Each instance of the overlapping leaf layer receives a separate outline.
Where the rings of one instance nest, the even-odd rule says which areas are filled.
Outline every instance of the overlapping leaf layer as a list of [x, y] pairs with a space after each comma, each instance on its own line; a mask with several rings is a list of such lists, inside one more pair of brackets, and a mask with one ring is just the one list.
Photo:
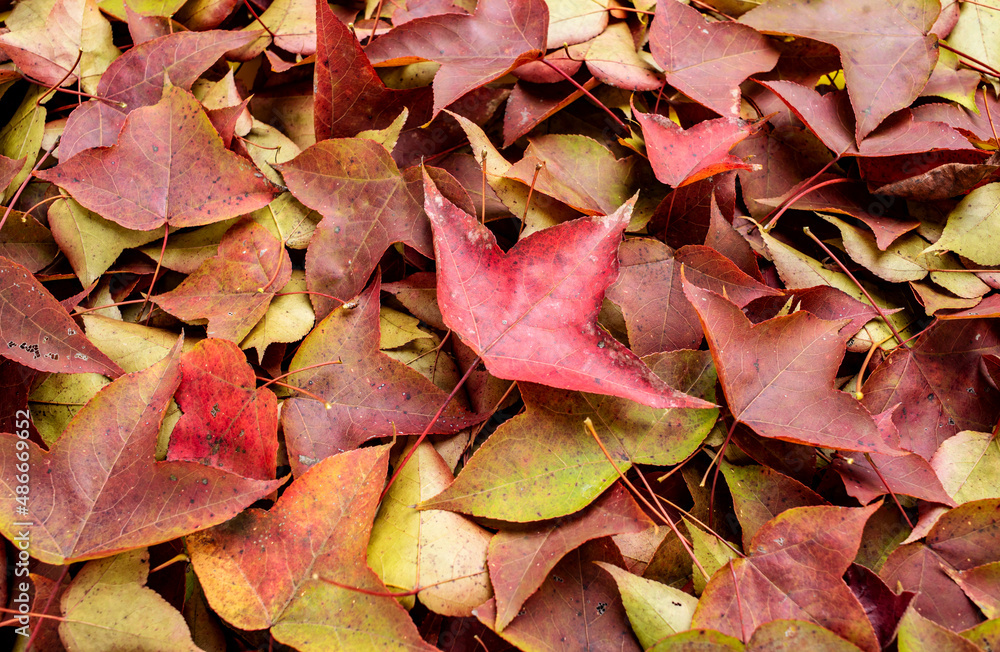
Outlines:
[[22, 0], [0, 10], [0, 530], [7, 541], [0, 593], [30, 647], [47, 650], [682, 650], [1000, 650], [1000, 278], [1000, 0], [691, 0], [52, 0]]

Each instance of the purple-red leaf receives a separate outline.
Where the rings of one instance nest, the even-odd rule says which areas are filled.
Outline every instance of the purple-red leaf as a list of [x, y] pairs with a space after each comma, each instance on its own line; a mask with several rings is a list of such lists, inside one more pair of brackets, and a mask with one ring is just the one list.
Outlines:
[[525, 600], [540, 587], [547, 575], [565, 554], [591, 539], [625, 533], [636, 533], [651, 528], [653, 524], [621, 484], [616, 484], [595, 502], [583, 510], [571, 516], [537, 525], [529, 530], [501, 530], [491, 539], [488, 553], [490, 578], [495, 594], [497, 614], [496, 629], [500, 631], [514, 619]]
[[328, 3], [316, 2], [317, 44], [315, 74], [315, 101], [314, 110], [315, 136], [317, 141], [333, 138], [353, 137], [363, 130], [387, 128], [406, 107], [409, 111], [407, 125], [416, 126], [426, 123], [430, 119], [431, 99], [428, 88], [398, 90], [387, 88], [375, 71], [353, 33], [333, 14]]
[[937, 37], [928, 33], [940, 11], [940, 4], [935, 0], [904, 0], [872, 4], [859, 0], [840, 2], [816, 2], [802, 3], [797, 0], [773, 0], [741, 16], [740, 22], [767, 33], [789, 34], [813, 39], [834, 45], [840, 51], [846, 83], [857, 120], [855, 135], [858, 142], [870, 133], [891, 113], [907, 106], [916, 99], [926, 83], [937, 61]]
[[733, 303], [716, 294], [685, 281], [684, 291], [699, 315], [729, 408], [734, 417], [763, 436], [824, 447], [899, 454], [884, 441], [871, 416], [855, 398], [832, 387], [836, 372], [846, 350], [845, 321], [825, 321], [803, 311], [753, 325]]
[[[304, 339], [290, 365], [293, 374], [285, 381], [291, 385], [306, 388], [311, 394], [324, 398], [326, 404], [312, 398], [298, 397], [286, 400], [282, 408], [282, 422], [291, 465], [295, 473], [331, 455], [355, 448], [373, 437], [413, 434], [421, 434], [448, 395], [416, 371], [379, 351], [379, 283], [378, 280], [354, 300], [333, 311]], [[453, 433], [478, 421], [453, 400], [431, 428], [430, 433]]]
[[0, 346], [0, 355], [37, 370], [50, 372], [69, 373], [92, 372], [118, 378], [123, 372], [120, 367], [90, 342], [66, 310], [34, 277], [25, 267], [0, 255]]
[[387, 65], [410, 62], [421, 59], [442, 63], [433, 83], [434, 103], [432, 111], [436, 114], [466, 93], [500, 77], [519, 65], [538, 58], [545, 50], [549, 18], [548, 8], [543, 0], [483, 0], [477, 4], [475, 15], [445, 14], [416, 19], [397, 27], [368, 46], [366, 52], [372, 62]]
[[719, 570], [706, 587], [693, 618], [693, 627], [714, 629], [746, 641], [760, 625], [775, 619], [795, 619], [808, 621], [829, 629], [868, 652], [875, 652], [881, 649], [862, 606], [842, 578], [857, 553], [865, 523], [877, 507], [854, 509], [831, 506], [813, 506], [788, 509], [760, 529], [751, 541], [748, 557], [734, 560]]
[[725, 117], [739, 116], [740, 98], [739, 85], [752, 74], [771, 70], [778, 61], [778, 50], [763, 36], [750, 27], [729, 21], [708, 22], [693, 6], [688, 6], [676, 0], [661, 0], [656, 6], [656, 14], [650, 29], [650, 49], [653, 56], [664, 70], [667, 82], [693, 99]]

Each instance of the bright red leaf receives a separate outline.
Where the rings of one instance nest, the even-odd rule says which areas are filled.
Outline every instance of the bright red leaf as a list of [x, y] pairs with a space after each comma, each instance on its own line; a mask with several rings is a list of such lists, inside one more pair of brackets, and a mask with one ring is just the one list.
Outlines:
[[507, 254], [498, 249], [494, 235], [476, 219], [443, 197], [431, 180], [425, 176], [425, 208], [433, 226], [439, 302], [445, 322], [482, 358], [490, 372], [501, 378], [537, 382], [561, 388], [619, 396], [655, 407], [712, 407], [708, 402], [686, 395], [664, 384], [632, 353], [595, 324], [603, 294], [616, 275], [618, 242], [631, 214], [631, 201], [610, 216], [583, 218], [538, 232], [520, 240]]
[[635, 117], [639, 121], [646, 144], [647, 153], [657, 179], [664, 183], [674, 187], [684, 186], [726, 171], [735, 169], [752, 170], [754, 166], [728, 153], [732, 147], [753, 133], [752, 125], [738, 118], [728, 117], [705, 121], [685, 130], [666, 117], [656, 114], [635, 111]]
[[0, 437], [0, 476], [5, 487], [0, 500], [5, 509], [0, 521], [0, 532], [10, 540], [18, 533], [17, 521], [32, 521], [30, 554], [45, 563], [60, 564], [107, 556], [120, 551], [152, 545], [225, 521], [281, 485], [284, 480], [258, 481], [192, 462], [155, 462], [153, 453], [166, 406], [180, 381], [178, 344], [166, 358], [144, 371], [129, 374], [109, 384], [84, 406], [48, 452], [29, 442], [32, 478], [28, 515], [18, 516], [14, 482], [19, 439], [10, 433]]
[[171, 433], [167, 456], [168, 460], [196, 461], [247, 477], [269, 480], [275, 477], [277, 447], [277, 403], [275, 395], [267, 388], [256, 389], [256, 379], [242, 352], [234, 343], [224, 340], [208, 339], [197, 343], [193, 350], [183, 355], [180, 362], [182, 379], [175, 397], [183, 413]]
[[166, 223], [178, 227], [204, 225], [238, 216], [265, 206], [278, 192], [249, 161], [226, 150], [199, 103], [190, 93], [172, 87], [156, 105], [135, 110], [126, 119], [117, 143], [110, 147], [84, 151], [37, 176], [64, 188], [83, 206], [127, 228], [150, 231]]

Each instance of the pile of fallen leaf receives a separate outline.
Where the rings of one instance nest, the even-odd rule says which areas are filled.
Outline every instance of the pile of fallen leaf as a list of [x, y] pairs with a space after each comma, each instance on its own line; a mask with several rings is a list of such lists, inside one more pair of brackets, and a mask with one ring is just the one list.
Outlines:
[[5, 604], [1, 645], [38, 650], [677, 650], [984, 651], [1000, 649], [1000, 204], [1000, 1], [634, 0], [372, 0], [334, 5], [297, 0], [9, 0], [0, 4], [0, 454], [1, 604]]

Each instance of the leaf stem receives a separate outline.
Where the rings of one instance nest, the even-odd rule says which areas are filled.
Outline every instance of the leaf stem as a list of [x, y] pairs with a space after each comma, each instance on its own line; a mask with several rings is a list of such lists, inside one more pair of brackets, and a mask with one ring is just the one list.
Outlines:
[[713, 462], [715, 466], [710, 494], [708, 517], [710, 526], [714, 526], [713, 520], [714, 512], [714, 504], [718, 475], [721, 468], [721, 460], [726, 451], [734, 433], [738, 420], [733, 414], [733, 422], [727, 434], [727, 436]]
[[26, 210], [21, 212], [25, 214], [28, 214], [35, 209], [48, 202], [53, 201], [59, 199], [71, 199], [70, 195], [59, 194], [42, 200], [38, 202]]
[[[258, 380], [265, 380], [264, 384], [258, 389], [266, 387], [271, 384], [276, 383], [282, 378], [286, 378], [291, 375], [312, 369], [335, 364], [342, 364], [342, 361], [338, 359], [334, 361], [329, 361], [318, 363], [297, 369], [291, 370], [272, 379], [265, 379], [257, 376]], [[325, 399], [319, 399], [323, 402], [326, 403]]]
[[[544, 161], [536, 163], [532, 179], [522, 215], [521, 218], [519, 232], [519, 239], [523, 232], [526, 222], [527, 213], [530, 206], [530, 203], [538, 176], [541, 170], [545, 165]], [[485, 201], [485, 192], [484, 194], [484, 203]]]
[[564, 71], [543, 58], [538, 61], [540, 61], [556, 72], [573, 85], [589, 99], [605, 112], [620, 127], [623, 136], [630, 133], [629, 128], [605, 105], [601, 102], [589, 91], [580, 84]]
[[740, 622], [741, 630], [741, 637], [744, 643], [749, 642], [749, 637], [747, 633], [744, 617], [742, 600], [740, 594], [737, 577], [731, 560], [728, 564], [730, 572], [732, 577]]
[[127, 300], [105, 305], [78, 310], [73, 315], [80, 315], [95, 311], [124, 305], [128, 305], [137, 303], [141, 303], [145, 304], [146, 299], [137, 299], [133, 300]]
[[861, 366], [857, 376], [856, 385], [855, 398], [860, 401], [863, 397], [862, 387], [864, 374], [875, 351], [894, 336], [890, 336], [877, 343], [873, 342]]
[[81, 60], [83, 51], [79, 47], [77, 57], [73, 64], [70, 67], [67, 72], [54, 86], [48, 87], [48, 90], [36, 99], [35, 106], [37, 109], [41, 104], [42, 100], [56, 89], [71, 76]]
[[[43, 609], [43, 614], [48, 614], [49, 611], [69, 570], [69, 565], [64, 565], [59, 577], [54, 586]], [[44, 617], [37, 627], [33, 629], [25, 645], [25, 652], [30, 652], [33, 644], [44, 623]]]
[[60, 137], [46, 150], [33, 167], [30, 172], [21, 183], [17, 190], [8, 203], [2, 218], [0, 218], [0, 231], [2, 229], [22, 193], [34, 175], [45, 161], [59, 142]]
[[618, 466], [596, 432], [592, 421], [589, 417], [584, 420], [584, 425], [599, 446], [603, 453], [623, 482], [645, 505], [664, 521], [678, 538], [695, 565], [707, 581], [710, 577], [695, 555], [686, 538], [682, 536], [677, 526], [662, 507], [658, 510], [643, 496], [627, 478]]
[[887, 481], [878, 468], [871, 456], [869, 452], [864, 452], [864, 457], [879, 478], [909, 526], [913, 530], [915, 526], [914, 525], [900, 503], [896, 495], [890, 487]]
[[419, 446], [424, 441], [436, 422], [460, 389], [468, 379], [481, 360], [481, 356], [477, 356], [471, 363], [468, 368], [429, 422], [408, 453], [401, 461], [385, 486], [379, 498], [379, 503], [383, 500], [391, 487]]
[[959, 56], [975, 63], [980, 66], [989, 74], [996, 76], [1000, 76], [1000, 71], [990, 65], [963, 52], [949, 45], [939, 38], [938, 43], [939, 46], [954, 53]]
[[[154, 285], [161, 267], [167, 245], [169, 232], [169, 224], [164, 223], [164, 235], [159, 258], [151, 280], [143, 303], [138, 314], [140, 318], [146, 308], [153, 290]], [[146, 325], [148, 326], [152, 313], [151, 309], [146, 319]]]
[[1000, 146], [1000, 139], [998, 139], [997, 134], [992, 118], [988, 103], [985, 86], [984, 86], [983, 90], [984, 106], [985, 112], [987, 116], [995, 142]]
[[860, 283], [854, 275], [839, 260], [825, 244], [810, 231], [809, 227], [804, 227], [803, 232], [820, 246], [823, 250], [841, 269], [855, 284], [862, 292], [882, 319], [893, 333], [900, 345], [904, 345], [904, 341], [895, 327], [889, 320], [866, 289]]
[[[781, 215], [791, 208], [793, 204], [801, 198], [810, 193], [823, 187], [843, 183], [853, 182], [846, 178], [836, 178], [824, 181], [812, 186], [807, 187], [785, 202], [779, 211], [766, 224], [762, 224], [761, 227], [765, 232], [769, 232], [773, 229]], [[813, 178], [819, 175], [824, 170], [820, 170]], [[828, 166], [834, 162], [835, 161], [831, 161]]]
[[252, 7], [248, 1], [249, 0], [243, 0], [243, 3], [257, 21], [267, 33], [270, 37], [273, 43], [275, 37], [274, 33], [263, 23], [260, 17]]
[[[482, 210], [481, 221], [484, 225], [486, 222], [486, 191], [487, 179], [486, 170], [487, 148], [482, 149], [480, 162], [482, 174], [482, 187], [481, 185], [482, 193], [481, 198]], [[525, 210], [526, 213], [527, 208]]]

